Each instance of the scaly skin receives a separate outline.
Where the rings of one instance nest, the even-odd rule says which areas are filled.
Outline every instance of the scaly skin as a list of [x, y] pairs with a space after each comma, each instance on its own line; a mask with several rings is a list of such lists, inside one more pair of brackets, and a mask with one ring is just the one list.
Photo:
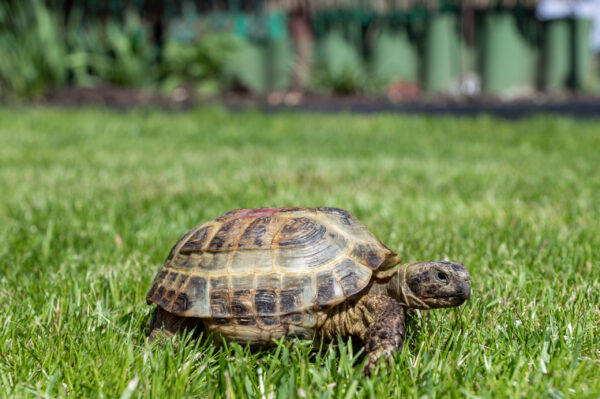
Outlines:
[[395, 276], [384, 282], [375, 282], [362, 297], [340, 304], [331, 311], [321, 330], [323, 337], [331, 339], [338, 334], [344, 336], [358, 336], [364, 343], [368, 359], [365, 371], [369, 374], [382, 357], [391, 362], [393, 354], [402, 349], [405, 330], [404, 307], [416, 309], [426, 309], [458, 306], [470, 297], [470, 276], [462, 264], [447, 262], [418, 262], [401, 266]]
[[345, 336], [358, 336], [365, 344], [365, 348], [368, 358], [365, 371], [368, 375], [382, 358], [386, 359], [390, 364], [394, 353], [402, 349], [405, 332], [404, 309], [402, 305], [391, 297], [384, 295], [365, 295], [356, 301], [348, 301], [336, 307], [330, 314], [319, 332], [327, 339], [332, 339], [338, 334]]

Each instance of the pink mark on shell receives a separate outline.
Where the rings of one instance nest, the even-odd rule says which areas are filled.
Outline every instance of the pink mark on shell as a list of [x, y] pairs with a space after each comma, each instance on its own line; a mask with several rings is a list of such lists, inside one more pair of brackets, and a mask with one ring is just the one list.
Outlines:
[[234, 215], [238, 218], [246, 218], [263, 217], [270, 216], [284, 209], [290, 209], [285, 207], [264, 207], [266, 208], [246, 209], [241, 209]]

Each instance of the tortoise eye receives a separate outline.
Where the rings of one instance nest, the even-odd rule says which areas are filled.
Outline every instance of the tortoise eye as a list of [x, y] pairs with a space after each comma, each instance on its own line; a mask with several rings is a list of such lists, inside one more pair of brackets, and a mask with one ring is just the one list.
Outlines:
[[447, 277], [445, 273], [440, 271], [438, 273], [437, 271], [436, 278], [441, 282], [446, 283], [447, 281]]

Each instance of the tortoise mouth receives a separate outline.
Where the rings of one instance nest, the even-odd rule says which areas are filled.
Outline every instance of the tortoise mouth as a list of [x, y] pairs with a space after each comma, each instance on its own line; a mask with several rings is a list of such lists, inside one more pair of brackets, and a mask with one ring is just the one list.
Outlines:
[[453, 307], [460, 306], [470, 298], [471, 293], [470, 286], [466, 286], [462, 286], [458, 293], [446, 294], [441, 294], [434, 297], [429, 298], [425, 299], [426, 303], [432, 307], [439, 307], [443, 308], [448, 307]]
[[463, 298], [456, 296], [448, 296], [446, 297], [428, 298], [424, 301], [427, 306], [431, 309], [436, 308], [446, 308], [455, 307], [459, 306], [467, 300]]

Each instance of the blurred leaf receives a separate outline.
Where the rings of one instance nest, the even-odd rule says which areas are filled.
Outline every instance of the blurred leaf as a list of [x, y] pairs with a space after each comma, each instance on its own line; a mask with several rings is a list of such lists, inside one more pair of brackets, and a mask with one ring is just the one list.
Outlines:
[[65, 83], [67, 74], [66, 59], [67, 48], [61, 37], [60, 27], [62, 25], [58, 17], [45, 6], [41, 1], [33, 0], [28, 6], [21, 2], [0, 4], [0, 54], [4, 54], [0, 59], [0, 95], [5, 96], [16, 95], [22, 97], [30, 98], [42, 95], [49, 87]]
[[76, 9], [66, 23], [40, 1], [35, 0], [27, 5], [23, 2], [7, 3], [0, 3], [0, 53], [6, 56], [0, 57], [0, 95], [4, 97], [15, 97], [32, 98], [40, 96], [53, 86], [59, 86], [72, 82], [78, 85], [89, 86], [101, 82], [105, 82], [127, 86], [142, 86], [152, 84], [157, 78], [155, 63], [155, 50], [147, 36], [145, 27], [137, 14], [131, 11], [127, 12], [123, 24], [111, 19], [104, 25], [83, 20], [81, 12]]
[[130, 11], [126, 14], [125, 23], [122, 25], [115, 21], [110, 21], [106, 26], [104, 39], [101, 43], [101, 49], [91, 60], [91, 66], [102, 80], [112, 83], [125, 86], [142, 86], [152, 83], [157, 76], [153, 61], [155, 57], [155, 51], [153, 46], [147, 38], [146, 30], [138, 15]]
[[208, 81], [221, 87], [226, 85], [228, 81], [228, 65], [231, 64], [233, 54], [241, 48], [241, 41], [232, 34], [226, 33], [211, 33], [203, 36], [196, 42], [186, 43], [170, 40], [165, 46], [164, 54], [165, 58], [163, 88], [168, 90], [173, 89], [187, 81], [195, 83]]
[[336, 93], [354, 93], [363, 91], [366, 85], [366, 76], [363, 63], [355, 48], [348, 43], [338, 31], [331, 31], [324, 39], [320, 46], [319, 65], [316, 75], [315, 83], [317, 87], [330, 90]]

